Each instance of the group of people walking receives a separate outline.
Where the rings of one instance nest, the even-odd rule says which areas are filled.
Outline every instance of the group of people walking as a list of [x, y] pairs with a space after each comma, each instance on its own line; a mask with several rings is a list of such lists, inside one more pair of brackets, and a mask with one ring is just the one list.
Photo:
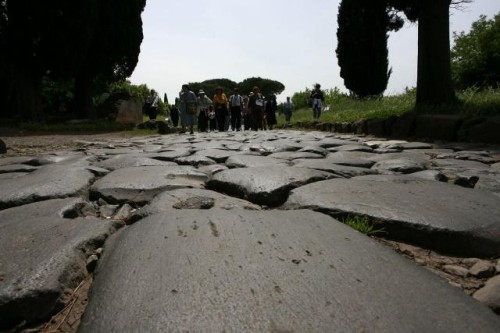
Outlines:
[[[248, 95], [241, 95], [236, 87], [228, 98], [221, 87], [215, 88], [215, 94], [211, 100], [201, 88], [196, 95], [191, 89], [188, 84], [184, 84], [174, 105], [170, 109], [170, 114], [173, 125], [177, 127], [180, 119], [183, 133], [187, 128], [192, 135], [196, 124], [199, 132], [203, 132], [219, 130], [219, 132], [228, 131], [231, 127], [232, 131], [273, 129], [277, 122], [277, 103], [275, 94], [266, 99], [256, 85]], [[316, 84], [310, 95], [310, 98], [314, 120], [319, 120], [321, 113], [321, 108], [324, 97], [320, 84]], [[151, 89], [151, 93], [146, 100], [146, 111], [150, 119], [156, 119], [158, 112], [158, 106], [159, 98], [155, 91]], [[289, 96], [283, 104], [283, 109], [286, 123], [290, 122], [294, 106]]]
[[[258, 87], [253, 87], [252, 92], [247, 96], [241, 95], [236, 87], [228, 98], [221, 87], [216, 87], [213, 99], [210, 99], [203, 90], [199, 90], [197, 95], [190, 89], [189, 85], [184, 84], [179, 95], [179, 109], [176, 104], [171, 107], [171, 118], [174, 126], [177, 127], [180, 118], [183, 133], [187, 128], [192, 135], [194, 132], [194, 126], [197, 125], [199, 131], [204, 132], [217, 130], [220, 132], [227, 131], [231, 128], [233, 131], [248, 130], [255, 130], [272, 129], [277, 123], [277, 107], [276, 96], [272, 95], [267, 99], [262, 95]], [[292, 104], [288, 105], [293, 108]]]

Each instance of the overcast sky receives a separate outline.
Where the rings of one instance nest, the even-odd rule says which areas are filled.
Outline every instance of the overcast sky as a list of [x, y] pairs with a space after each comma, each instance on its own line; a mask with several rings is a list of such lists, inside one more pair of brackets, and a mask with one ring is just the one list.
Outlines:
[[[138, 64], [130, 79], [133, 84], [145, 84], [159, 92], [160, 96], [167, 92], [170, 102], [177, 96], [183, 83], [196, 82], [217, 78], [225, 78], [238, 82], [251, 77], [261, 77], [279, 81], [285, 85], [285, 91], [277, 97], [279, 102], [296, 92], [311, 88], [314, 83], [320, 83], [323, 89], [338, 88], [346, 92], [335, 55], [338, 5], [341, 0], [188, 0], [180, 1], [149, 0], [142, 15], [144, 38]], [[417, 41], [417, 26], [409, 24], [389, 37], [389, 64], [393, 70], [386, 94], [396, 94], [416, 85]], [[490, 18], [500, 11], [500, 2], [496, 0], [475, 0], [460, 10], [451, 10], [450, 32], [469, 31], [471, 24], [483, 14]]]

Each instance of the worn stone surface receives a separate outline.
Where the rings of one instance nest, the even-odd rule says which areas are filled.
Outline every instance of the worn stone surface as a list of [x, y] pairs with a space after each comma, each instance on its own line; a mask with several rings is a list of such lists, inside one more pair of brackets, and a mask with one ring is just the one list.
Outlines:
[[177, 210], [155, 215], [133, 225], [106, 247], [90, 296], [90, 302], [80, 327], [80, 332], [115, 332], [200, 331], [221, 332], [225, 331], [272, 332], [326, 332], [332, 330], [354, 332], [377, 330], [383, 332], [417, 331], [422, 332], [497, 332], [500, 328], [500, 320], [492, 312], [463, 293], [367, 237], [322, 214], [306, 211], [283, 212], [275, 211], [262, 212], [209, 210]]
[[132, 221], [136, 221], [152, 214], [173, 209], [222, 209], [226, 210], [237, 209], [260, 210], [260, 206], [251, 203], [247, 201], [218, 193], [210, 190], [200, 189], [179, 189], [164, 192], [155, 197], [150, 204], [135, 212], [131, 219]]
[[[258, 155], [235, 155], [231, 156], [226, 160], [225, 165], [230, 168], [258, 167], [265, 166], [279, 166], [277, 165], [287, 166], [288, 165], [287, 161], [279, 158], [273, 158], [269, 156], [276, 155], [272, 154], [266, 157]], [[275, 153], [280, 154], [282, 153]]]
[[122, 168], [128, 167], [149, 166], [166, 166], [177, 165], [176, 163], [167, 161], [163, 161], [156, 159], [150, 157], [145, 154], [126, 154], [122, 155], [114, 155], [107, 159], [101, 161], [95, 164], [96, 166], [113, 171]]
[[270, 206], [276, 206], [282, 204], [286, 199], [290, 190], [294, 188], [311, 182], [328, 179], [333, 177], [333, 175], [325, 172], [303, 168], [276, 166], [240, 168], [222, 171], [214, 175], [207, 183], [207, 188], [230, 195], [246, 199], [256, 204]]
[[328, 172], [333, 174], [337, 177], [343, 177], [348, 178], [356, 176], [374, 174], [378, 171], [367, 168], [351, 166], [349, 166], [338, 164], [334, 160], [326, 159], [298, 159], [293, 161], [292, 162], [294, 167], [303, 168], [313, 169]]
[[106, 238], [115, 228], [114, 222], [88, 218], [67, 219], [63, 216], [80, 203], [80, 199], [70, 198], [49, 200], [8, 209], [0, 210], [0, 328], [6, 328], [22, 321], [33, 322], [47, 318], [60, 306], [64, 295], [65, 288], [74, 288], [86, 273], [85, 268], [86, 259], [85, 252], [91, 250], [98, 244], [102, 244]]
[[[448, 142], [427, 143], [311, 131], [274, 130], [254, 132], [196, 133], [192, 135], [154, 135], [142, 137], [84, 140], [39, 137], [38, 141], [19, 146], [25, 137], [8, 138], [9, 152], [0, 159], [0, 170], [11, 171], [21, 168], [33, 171], [0, 173], [0, 198], [9, 191], [23, 192], [24, 199], [16, 201], [17, 208], [0, 207], [0, 222], [15, 223], [26, 233], [16, 237], [18, 256], [33, 245], [21, 242], [49, 233], [36, 232], [6, 213], [16, 210], [30, 215], [23, 220], [56, 225], [48, 244], [64, 244], [86, 234], [87, 227], [95, 231], [103, 225], [126, 226], [123, 231], [133, 230], [136, 246], [118, 236], [105, 247], [110, 259], [117, 253], [124, 253], [119, 260], [111, 259], [97, 274], [113, 281], [102, 297], [114, 293], [108, 301], [127, 305], [109, 307], [93, 294], [89, 318], [100, 312], [116, 324], [133, 322], [132, 326], [117, 331], [173, 331], [209, 322], [201, 331], [331, 331], [331, 327], [341, 327], [340, 331], [454, 331], [459, 326], [465, 331], [481, 331], [475, 326], [459, 325], [471, 313], [461, 298], [449, 297], [449, 284], [456, 286], [457, 297], [467, 297], [482, 287], [488, 278], [482, 273], [497, 274], [496, 261], [490, 258], [498, 256], [498, 217], [500, 148], [492, 145]], [[94, 269], [102, 240], [91, 236], [76, 256], [65, 254], [65, 260], [78, 263], [59, 279], [63, 295], [68, 296], [76, 281]], [[46, 319], [64, 307], [74, 312], [66, 318], [79, 318], [84, 307], [72, 307], [70, 298], [44, 292], [43, 286], [29, 293], [38, 297], [26, 310], [36, 314], [43, 310]], [[386, 233], [377, 235], [379, 244], [372, 248], [372, 240], [352, 231], [345, 233], [335, 220], [312, 209], [335, 216], [362, 215]], [[412, 161], [421, 171], [393, 168], [395, 160]], [[53, 203], [58, 200], [76, 202], [54, 214]], [[56, 261], [59, 257], [41, 247], [34, 259], [52, 255]], [[308, 193], [301, 203], [289, 205], [296, 194]], [[181, 325], [164, 326], [177, 318], [190, 318]], [[318, 124], [318, 128], [337, 129], [341, 124]], [[43, 196], [39, 196], [41, 184], [53, 187]], [[63, 190], [74, 199], [56, 199]], [[322, 265], [332, 258], [334, 262], [326, 273]], [[50, 330], [57, 326], [55, 318], [43, 329]], [[0, 265], [0, 290], [6, 277]], [[50, 142], [51, 149], [42, 150], [40, 142]], [[389, 256], [380, 244], [396, 250]], [[473, 267], [482, 261], [488, 264], [488, 269]], [[73, 236], [65, 223], [71, 224], [78, 236]], [[15, 330], [35, 329], [28, 324]], [[42, 304], [39, 299], [46, 296], [51, 299]], [[299, 207], [309, 208], [307, 212], [295, 211]], [[408, 308], [408, 299], [418, 301]], [[402, 254], [412, 261], [397, 259]], [[17, 153], [31, 156], [9, 157]], [[75, 294], [82, 302], [87, 297]], [[184, 284], [168, 288], [179, 281]]]
[[24, 204], [47, 199], [77, 196], [81, 191], [87, 187], [94, 176], [91, 172], [85, 169], [85, 164], [70, 164], [58, 163], [41, 167], [37, 170], [25, 176], [0, 180], [0, 209]]
[[307, 208], [322, 211], [334, 215], [344, 215], [351, 214], [368, 216], [381, 224], [387, 230], [387, 237], [411, 242], [458, 255], [481, 256], [493, 256], [500, 253], [500, 202], [499, 198], [486, 192], [462, 188], [447, 183], [421, 180], [409, 177], [386, 177], [376, 180], [377, 176], [371, 176], [371, 178], [335, 179], [306, 185], [292, 191], [284, 207], [289, 208]]
[[110, 173], [93, 184], [91, 188], [91, 193], [92, 197], [102, 197], [112, 202], [119, 202], [126, 201], [138, 203], [144, 203], [149, 201], [157, 194], [165, 190], [181, 188], [201, 187], [207, 178], [207, 175], [198, 171], [194, 168], [190, 166], [151, 166], [147, 167], [132, 167], [119, 169]]

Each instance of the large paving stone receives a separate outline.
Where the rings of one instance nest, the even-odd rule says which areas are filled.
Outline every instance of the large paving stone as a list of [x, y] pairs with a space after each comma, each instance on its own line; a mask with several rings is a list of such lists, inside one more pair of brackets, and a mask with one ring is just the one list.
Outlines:
[[66, 289], [75, 287], [87, 273], [85, 267], [86, 256], [97, 247], [101, 246], [108, 235], [115, 230], [116, 224], [110, 220], [100, 220], [93, 218], [69, 219], [62, 217], [82, 201], [80, 199], [70, 198], [43, 201], [0, 211], [0, 329], [10, 327], [23, 321], [31, 323], [48, 318], [60, 309]]
[[235, 155], [231, 156], [226, 160], [225, 165], [230, 168], [254, 167], [269, 166], [275, 166], [280, 165], [287, 166], [287, 161], [282, 159], [274, 158], [269, 156], [249, 155], [245, 155], [239, 154], [241, 155]]
[[396, 158], [398, 159], [393, 159], [381, 161], [377, 162], [376, 164], [372, 166], [372, 169], [377, 171], [380, 173], [393, 173], [393, 172], [406, 174], [408, 173], [412, 173], [425, 170], [425, 164], [417, 159], [405, 158]]
[[347, 227], [325, 215], [309, 211], [269, 211], [261, 212], [210, 210], [175, 210], [152, 216], [129, 227], [107, 244], [91, 290], [89, 304], [83, 317], [79, 332], [363, 332], [499, 332], [500, 319], [484, 306], [440, 279], [373, 240]]
[[214, 191], [202, 189], [178, 189], [176, 190], [166, 191], [158, 195], [146, 206], [136, 211], [129, 221], [134, 222], [150, 215], [174, 209], [225, 209], [223, 210], [237, 209], [260, 210], [261, 207], [245, 200], [240, 199], [228, 196]]
[[376, 174], [378, 171], [362, 167], [348, 166], [335, 163], [338, 162], [334, 159], [325, 158], [327, 159], [299, 159], [292, 161], [293, 166], [300, 168], [305, 168], [319, 170], [331, 173], [337, 177], [344, 177], [348, 178], [363, 175]]
[[27, 203], [56, 198], [62, 198], [79, 195], [79, 193], [87, 187], [94, 176], [91, 172], [85, 169], [87, 165], [83, 163], [66, 164], [60, 163], [43, 166], [36, 170], [25, 176], [12, 179], [6, 179], [0, 180], [0, 209], [5, 208], [22, 205]]
[[500, 254], [500, 199], [488, 192], [464, 188], [446, 183], [416, 179], [410, 176], [367, 176], [347, 180], [337, 179], [319, 182], [293, 190], [283, 208], [307, 208], [328, 213], [334, 216], [351, 214], [369, 216], [386, 229], [388, 238], [398, 239], [418, 244], [428, 248], [434, 249], [457, 255], [489, 257]]
[[101, 161], [95, 164], [96, 166], [110, 170], [114, 170], [127, 167], [146, 166], [168, 166], [177, 165], [176, 163], [168, 161], [164, 161], [152, 158], [147, 154], [127, 154], [125, 155], [114, 155], [107, 159]]
[[147, 166], [143, 167], [134, 167], [118, 169], [112, 172], [95, 182], [90, 189], [91, 198], [102, 197], [111, 203], [127, 201], [142, 204], [150, 201], [154, 196], [163, 191], [181, 188], [201, 188], [208, 177], [207, 174], [198, 171], [194, 168], [190, 166]]
[[290, 190], [299, 186], [316, 181], [328, 179], [335, 176], [326, 172], [311, 169], [279, 166], [266, 166], [264, 167], [240, 168], [227, 170], [216, 173], [207, 183], [207, 188], [230, 195], [243, 198], [259, 205], [273, 206], [277, 206], [285, 202]]

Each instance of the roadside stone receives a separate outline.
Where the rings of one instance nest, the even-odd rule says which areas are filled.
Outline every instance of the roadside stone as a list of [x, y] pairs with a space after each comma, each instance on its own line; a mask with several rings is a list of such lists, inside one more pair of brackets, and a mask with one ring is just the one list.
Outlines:
[[444, 265], [443, 268], [443, 270], [453, 275], [464, 277], [465, 277], [469, 274], [469, 270], [463, 267], [455, 265]]
[[111, 215], [112, 217], [119, 206], [117, 205], [104, 205], [99, 207], [99, 215], [102, 217], [107, 218], [111, 218]]
[[198, 171], [205, 173], [208, 177], [209, 179], [213, 177], [213, 175], [219, 172], [226, 170], [228, 170], [228, 167], [224, 165], [220, 164], [215, 164], [211, 165], [206, 165], [200, 166], [198, 167]]
[[120, 207], [112, 217], [115, 220], [127, 221], [132, 213], [132, 212], [134, 209], [133, 207], [126, 203]]
[[88, 273], [93, 273], [97, 265], [99, 259], [97, 255], [94, 254], [90, 256], [89, 257], [86, 262], [86, 268]]
[[473, 265], [469, 270], [469, 274], [470, 274], [478, 278], [488, 278], [494, 276], [495, 272], [495, 266], [491, 262], [483, 260], [481, 260]]
[[497, 275], [486, 282], [485, 286], [474, 293], [473, 296], [475, 299], [492, 309], [495, 313], [500, 314], [500, 275]]

